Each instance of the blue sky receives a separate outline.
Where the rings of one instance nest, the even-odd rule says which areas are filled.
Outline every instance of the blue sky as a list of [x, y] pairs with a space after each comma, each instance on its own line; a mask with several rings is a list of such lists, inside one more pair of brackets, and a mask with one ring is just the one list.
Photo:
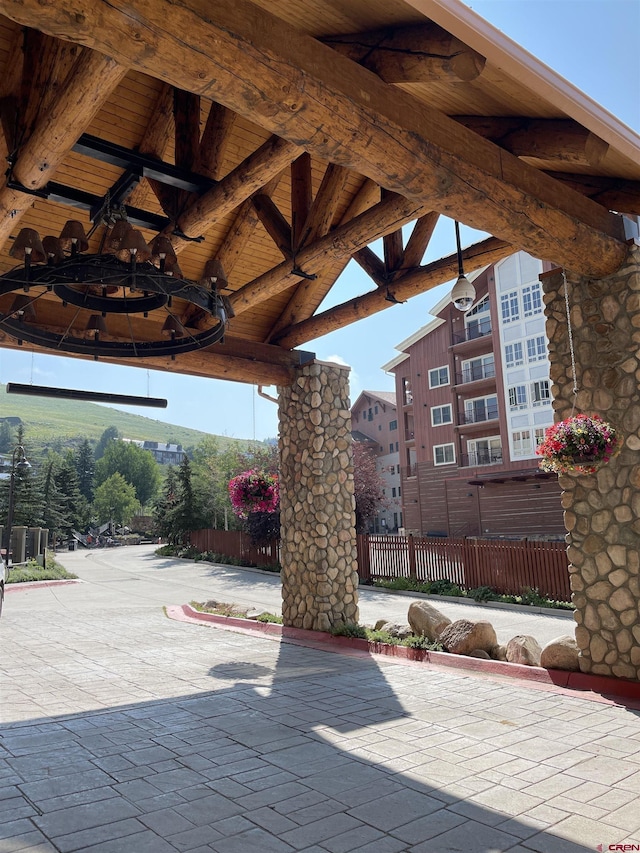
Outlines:
[[[467, 5], [636, 131], [640, 133], [640, 0], [475, 0]], [[236, 438], [263, 439], [277, 435], [277, 406], [258, 397], [253, 386], [101, 364], [79, 360], [0, 349], [0, 383], [9, 381], [164, 397], [170, 402], [166, 411], [122, 407], [144, 416]], [[450, 288], [446, 285], [301, 347], [315, 352], [320, 359], [337, 360], [352, 367], [351, 388], [353, 402], [363, 389], [393, 391], [393, 380], [379, 368], [397, 354], [395, 346], [429, 320], [429, 310]], [[349, 265], [323, 308], [373, 289], [370, 281], [354, 263]], [[455, 251], [453, 224], [444, 218], [437, 228], [426, 258], [427, 262]], [[463, 228], [462, 244], [473, 242], [478, 235]]]

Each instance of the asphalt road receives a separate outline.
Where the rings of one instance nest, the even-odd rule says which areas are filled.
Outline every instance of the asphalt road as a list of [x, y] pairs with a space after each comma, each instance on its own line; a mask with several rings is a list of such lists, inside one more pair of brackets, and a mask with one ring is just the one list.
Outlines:
[[[38, 594], [38, 607], [69, 610], [92, 609], [97, 606], [105, 609], [132, 610], [215, 599], [220, 602], [267, 610], [274, 613], [281, 613], [281, 591], [279, 575], [226, 566], [157, 556], [155, 544], [59, 553], [55, 556], [67, 569], [80, 577], [83, 583], [48, 587], [47, 598], [43, 601], [43, 590], [22, 590], [20, 595], [8, 595], [5, 605], [10, 610], [29, 610], [31, 595]], [[430, 602], [452, 620], [464, 618], [490, 621], [496, 630], [499, 642], [504, 643], [517, 634], [532, 634], [541, 645], [563, 634], [573, 634], [575, 625], [570, 612], [559, 611], [557, 616], [533, 613], [522, 609], [512, 610], [483, 605], [448, 602], [433, 597]], [[405, 624], [410, 602], [420, 597], [413, 594], [395, 594], [362, 586], [360, 590], [360, 621], [364, 624], [371, 624], [382, 618]]]

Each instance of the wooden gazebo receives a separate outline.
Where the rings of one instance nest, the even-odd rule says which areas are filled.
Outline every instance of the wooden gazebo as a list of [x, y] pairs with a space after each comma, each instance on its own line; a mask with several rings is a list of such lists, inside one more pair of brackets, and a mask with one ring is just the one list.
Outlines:
[[[216, 284], [233, 315], [223, 341], [171, 355], [99, 355], [103, 359], [211, 377], [289, 388], [310, 358], [301, 348], [312, 340], [456, 277], [456, 255], [425, 262], [431, 234], [441, 214], [494, 235], [463, 251], [466, 272], [523, 249], [577, 275], [599, 280], [617, 273], [629, 257], [629, 236], [622, 214], [640, 215], [640, 141], [636, 135], [455, 0], [336, 0], [332, 3], [295, 0], [184, 0], [0, 0], [0, 152], [8, 167], [0, 193], [0, 274], [9, 272], [22, 256], [8, 254], [23, 227], [57, 237], [67, 220], [81, 220], [90, 231], [88, 253], [103, 251], [116, 208], [150, 243], [158, 233], [169, 239], [186, 280], [203, 282], [209, 261], [219, 261], [224, 272]], [[34, 310], [20, 316], [37, 335], [28, 346], [51, 351], [47, 335], [63, 344], [69, 329], [86, 330], [96, 309], [68, 303], [53, 287], [41, 289]], [[167, 336], [167, 309], [152, 304], [144, 317], [115, 312], [98, 331], [104, 341], [155, 341]], [[370, 291], [318, 314], [318, 308], [352, 257], [372, 278]], [[171, 311], [193, 337], [211, 320], [196, 302], [176, 296]], [[15, 315], [17, 288], [0, 296], [0, 316]], [[0, 346], [18, 347], [16, 328], [0, 323]], [[383, 237], [383, 259], [368, 246]], [[402, 227], [415, 222], [409, 241], [403, 240]]]

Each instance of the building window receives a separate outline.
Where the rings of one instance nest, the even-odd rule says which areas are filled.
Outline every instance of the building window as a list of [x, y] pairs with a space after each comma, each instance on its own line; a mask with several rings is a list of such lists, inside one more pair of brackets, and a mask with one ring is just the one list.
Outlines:
[[532, 388], [532, 405], [535, 406], [550, 405], [551, 401], [550, 396], [550, 387], [549, 380], [540, 380], [532, 383], [531, 390]]
[[397, 420], [394, 420], [389, 423], [389, 430], [392, 431], [397, 430], [398, 426], [398, 424]]
[[545, 426], [540, 428], [535, 428], [534, 432], [534, 436], [535, 446], [538, 447], [544, 441], [546, 430]]
[[507, 344], [505, 347], [505, 359], [507, 368], [511, 368], [523, 364], [523, 349], [521, 341], [511, 344]]
[[442, 366], [429, 371], [429, 387], [432, 388], [438, 387], [449, 384], [449, 370], [448, 366]]
[[542, 312], [542, 303], [541, 286], [539, 282], [538, 282], [523, 288], [523, 308], [525, 317], [529, 317]]
[[532, 452], [531, 430], [514, 431], [512, 435], [513, 443], [513, 453], [514, 457], [519, 457], [530, 456]]
[[431, 423], [433, 427], [437, 426], [452, 423], [452, 405], [450, 404], [440, 406], [431, 408]]
[[395, 472], [395, 466], [393, 465], [392, 464], [389, 468], [389, 473], [393, 475]]
[[454, 443], [449, 443], [451, 444], [437, 445], [433, 447], [434, 457], [434, 466], [455, 463], [455, 454]]
[[399, 450], [399, 442], [395, 442], [395, 451], [398, 452]]
[[505, 324], [516, 321], [520, 319], [518, 296], [517, 290], [501, 296], [501, 310], [503, 323]]
[[508, 390], [509, 404], [511, 411], [527, 408], [527, 394], [525, 385], [517, 385], [509, 388]]
[[413, 398], [410, 379], [406, 378], [402, 378], [402, 398], [404, 407], [405, 406], [413, 404]]
[[392, 443], [390, 443], [389, 448], [389, 452], [392, 453], [394, 452], [394, 444]]
[[496, 436], [474, 440], [467, 441], [467, 447], [470, 466], [475, 466], [496, 464], [502, 462], [502, 444], [500, 436]]
[[547, 355], [546, 344], [544, 336], [538, 336], [534, 338], [527, 339], [526, 343], [527, 349], [527, 358], [529, 362], [546, 359]]
[[373, 420], [373, 415], [372, 410], [370, 407], [368, 410], [368, 420], [371, 421]]
[[393, 514], [394, 523], [394, 527], [397, 528], [398, 526], [398, 514], [399, 513], [395, 512]]
[[399, 485], [397, 491], [398, 497], [402, 496], [401, 495], [401, 488]]
[[376, 416], [379, 412], [378, 405], [375, 405], [374, 409], [374, 413]]
[[392, 497], [395, 498], [396, 496], [396, 487], [392, 487]]

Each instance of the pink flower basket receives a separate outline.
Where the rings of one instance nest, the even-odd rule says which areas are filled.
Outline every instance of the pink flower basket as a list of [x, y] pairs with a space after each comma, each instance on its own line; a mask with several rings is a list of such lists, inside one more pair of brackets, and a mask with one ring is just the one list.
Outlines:
[[559, 473], [575, 473], [592, 474], [609, 461], [621, 447], [621, 438], [614, 427], [597, 415], [578, 414], [553, 425], [546, 430], [544, 441], [536, 448], [536, 454], [542, 457], [539, 466], [542, 470]]

